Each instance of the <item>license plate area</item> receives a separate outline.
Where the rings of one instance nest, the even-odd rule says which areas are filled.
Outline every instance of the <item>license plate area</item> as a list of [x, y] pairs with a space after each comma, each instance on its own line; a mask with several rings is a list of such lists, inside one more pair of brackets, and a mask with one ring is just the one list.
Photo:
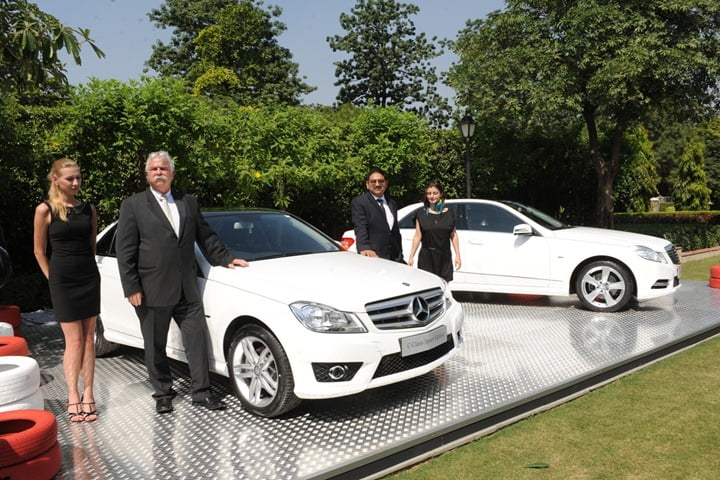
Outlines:
[[400, 340], [401, 356], [404, 357], [430, 350], [446, 342], [447, 340], [447, 331], [446, 326], [442, 325], [428, 332], [424, 333], [402, 338]]

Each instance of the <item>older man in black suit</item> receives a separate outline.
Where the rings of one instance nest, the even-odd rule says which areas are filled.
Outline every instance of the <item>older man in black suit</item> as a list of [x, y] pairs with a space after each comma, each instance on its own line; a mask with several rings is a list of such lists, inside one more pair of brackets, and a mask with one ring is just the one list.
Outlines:
[[248, 265], [246, 261], [234, 258], [222, 244], [202, 216], [194, 196], [170, 191], [175, 171], [173, 160], [167, 152], [161, 151], [149, 154], [145, 167], [149, 188], [124, 200], [121, 205], [116, 241], [117, 258], [124, 294], [133, 306], [140, 321], [144, 344], [146, 366], [153, 386], [157, 413], [168, 413], [173, 410], [172, 399], [176, 394], [172, 387], [172, 376], [166, 352], [167, 337], [171, 318], [175, 320], [180, 330], [191, 377], [192, 403], [213, 410], [223, 409], [227, 406], [210, 392], [207, 331], [201, 294], [198, 287], [194, 249], [195, 242], [202, 246], [215, 264], [231, 268]]
[[367, 174], [365, 183], [367, 192], [351, 200], [351, 213], [356, 239], [357, 252], [362, 255], [372, 257], [379, 257], [399, 262], [404, 262], [402, 248], [402, 242], [397, 219], [397, 206], [394, 200], [387, 195], [388, 182], [386, 174], [378, 168], [374, 168]]

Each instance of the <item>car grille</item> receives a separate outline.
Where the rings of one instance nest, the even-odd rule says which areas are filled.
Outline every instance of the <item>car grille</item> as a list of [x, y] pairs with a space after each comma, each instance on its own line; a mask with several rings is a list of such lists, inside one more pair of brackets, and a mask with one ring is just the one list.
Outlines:
[[405, 357], [398, 353], [387, 355], [382, 358], [375, 373], [372, 378], [377, 378], [413, 369], [430, 363], [444, 356], [454, 348], [454, 342], [451, 334], [448, 334], [446, 342], [430, 350]]
[[670, 259], [672, 260], [673, 264], [680, 264], [680, 257], [674, 245], [670, 244], [668, 244], [665, 248], [665, 250]]
[[428, 325], [443, 314], [445, 310], [445, 303], [443, 291], [439, 288], [373, 303], [366, 305], [366, 310], [373, 324], [379, 329], [383, 330], [413, 328]]

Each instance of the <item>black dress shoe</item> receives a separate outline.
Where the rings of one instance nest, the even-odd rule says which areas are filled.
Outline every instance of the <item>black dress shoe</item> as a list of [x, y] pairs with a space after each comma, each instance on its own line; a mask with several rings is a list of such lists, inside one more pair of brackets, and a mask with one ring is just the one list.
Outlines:
[[156, 412], [159, 414], [169, 413], [174, 410], [172, 404], [172, 398], [166, 397], [162, 398], [156, 399]]
[[222, 401], [215, 397], [211, 395], [201, 400], [193, 400], [192, 405], [199, 405], [204, 407], [209, 410], [223, 410], [227, 408], [226, 404]]

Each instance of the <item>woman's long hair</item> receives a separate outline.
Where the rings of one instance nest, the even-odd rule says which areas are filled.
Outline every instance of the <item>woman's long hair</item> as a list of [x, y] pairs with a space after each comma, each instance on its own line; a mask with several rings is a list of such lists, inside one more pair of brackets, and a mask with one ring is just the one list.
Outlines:
[[444, 190], [439, 180], [430, 180], [426, 185], [423, 191], [423, 201], [425, 208], [425, 215], [429, 214], [429, 202], [427, 199], [427, 189], [434, 187], [440, 192], [440, 198], [436, 206], [436, 212], [439, 206], [439, 211], [442, 211], [443, 205], [446, 199]]
[[68, 158], [60, 158], [54, 162], [47, 176], [49, 184], [48, 195], [47, 201], [50, 206], [52, 213], [59, 217], [62, 221], [67, 222], [68, 217], [67, 213], [67, 209], [60, 198], [60, 193], [58, 188], [53, 179], [53, 177], [59, 177], [61, 168], [72, 167], [79, 168], [78, 164], [73, 160]]

